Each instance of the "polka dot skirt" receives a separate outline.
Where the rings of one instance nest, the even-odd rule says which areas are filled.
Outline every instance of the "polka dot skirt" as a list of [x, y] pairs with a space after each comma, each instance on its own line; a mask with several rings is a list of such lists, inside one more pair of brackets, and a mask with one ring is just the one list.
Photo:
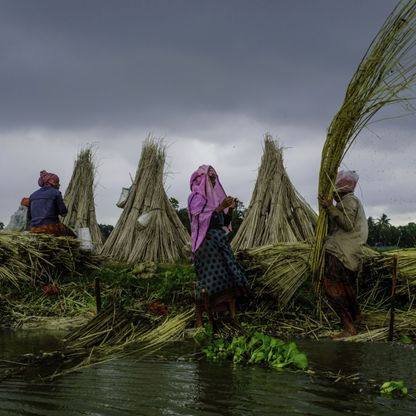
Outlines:
[[202, 287], [206, 289], [208, 295], [212, 295], [226, 289], [238, 286], [244, 286], [247, 282], [243, 271], [241, 267], [237, 262], [231, 249], [226, 233], [220, 229], [210, 229], [207, 233], [204, 241], [194, 255], [194, 264], [198, 280], [196, 290], [196, 295], [200, 300]]

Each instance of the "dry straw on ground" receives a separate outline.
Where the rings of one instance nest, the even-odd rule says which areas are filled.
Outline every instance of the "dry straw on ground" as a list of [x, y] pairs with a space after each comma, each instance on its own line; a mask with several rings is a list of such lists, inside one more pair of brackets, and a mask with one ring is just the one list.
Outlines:
[[68, 213], [63, 220], [64, 224], [76, 231], [82, 228], [89, 228], [93, 244], [96, 251], [100, 250], [102, 246], [102, 236], [97, 222], [95, 209], [94, 194], [94, 181], [96, 169], [94, 165], [92, 149], [87, 148], [80, 151], [75, 162], [72, 176], [64, 197], [65, 203], [68, 209]]
[[165, 159], [165, 146], [159, 141], [149, 137], [144, 143], [138, 169], [127, 200], [122, 213], [115, 227], [103, 247], [102, 254], [112, 257], [117, 260], [132, 263], [136, 263], [144, 261], [173, 262], [186, 255], [186, 251], [190, 243], [190, 238], [186, 230], [180, 221], [165, 192], [163, 183]]
[[66, 341], [67, 349], [67, 359], [80, 362], [59, 373], [54, 374], [50, 379], [84, 368], [132, 355], [142, 358], [159, 350], [174, 342], [184, 338], [185, 331], [194, 317], [194, 312], [193, 308], [178, 313], [174, 316], [169, 316], [151, 327], [139, 324], [133, 324], [127, 311], [114, 305], [110, 305], [92, 320], [72, 334]]
[[[368, 49], [351, 80], [348, 86], [342, 106], [332, 121], [329, 127], [326, 141], [323, 148], [319, 178], [319, 194], [328, 198], [332, 197], [333, 185], [340, 164], [351, 145], [357, 136], [379, 110], [388, 105], [399, 104], [406, 105], [415, 97], [411, 95], [410, 87], [415, 84], [416, 76], [415, 32], [416, 26], [416, 0], [399, 3], [386, 20]], [[314, 247], [311, 259], [311, 264], [315, 277], [320, 280], [323, 270], [323, 244], [327, 231], [327, 217], [324, 211], [320, 210]]]
[[312, 241], [314, 237], [314, 230], [317, 219], [317, 215], [296, 190], [290, 180], [283, 164], [283, 150], [270, 134], [266, 134], [264, 142], [264, 150], [254, 191], [245, 217], [239, 229], [232, 242], [233, 249], [238, 250], [285, 242], [292, 242], [305, 240]]

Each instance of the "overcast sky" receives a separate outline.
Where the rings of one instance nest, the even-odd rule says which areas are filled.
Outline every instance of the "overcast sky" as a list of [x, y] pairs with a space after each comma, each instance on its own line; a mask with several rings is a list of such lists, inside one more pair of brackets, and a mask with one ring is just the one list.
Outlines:
[[[166, 188], [169, 196], [177, 198], [183, 207], [187, 201], [189, 176], [200, 164], [211, 164], [217, 169], [226, 191], [248, 205], [260, 162], [264, 132], [270, 132], [285, 148], [285, 164], [293, 184], [311, 205], [316, 208], [317, 186], [321, 150], [329, 124], [341, 105], [346, 87], [368, 46], [385, 19], [397, 2], [393, 0], [31, 0], [0, 0], [0, 168], [3, 179], [0, 183], [0, 221], [7, 223], [22, 197], [36, 190], [39, 171], [45, 169], [60, 175], [63, 193], [71, 177], [74, 160], [79, 150], [88, 143], [95, 143], [98, 168], [96, 195], [97, 214], [99, 223], [115, 224], [121, 211], [115, 206], [122, 186], [128, 186], [137, 168], [142, 142], [149, 133], [165, 139], [168, 149]], [[403, 120], [377, 123], [362, 134], [347, 156], [344, 167], [357, 170], [360, 176], [359, 196], [364, 202], [367, 215], [379, 217], [386, 212], [394, 224], [405, 224], [416, 219], [414, 190], [416, 143], [414, 139], [415, 116]]]

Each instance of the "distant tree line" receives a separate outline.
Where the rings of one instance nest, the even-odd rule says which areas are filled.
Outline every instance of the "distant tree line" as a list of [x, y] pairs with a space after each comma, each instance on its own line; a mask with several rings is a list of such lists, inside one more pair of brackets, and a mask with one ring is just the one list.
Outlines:
[[401, 248], [405, 248], [416, 247], [416, 223], [411, 222], [406, 225], [394, 226], [390, 223], [390, 219], [387, 215], [383, 213], [380, 218], [376, 219], [369, 217], [367, 221], [368, 223], [369, 234], [368, 239], [368, 245], [376, 247], [384, 247], [393, 246]]
[[[411, 222], [406, 225], [394, 226], [390, 223], [390, 219], [385, 213], [379, 218], [375, 219], [372, 217], [368, 217], [368, 222], [369, 234], [367, 244], [373, 247], [394, 247], [405, 248], [416, 247], [416, 223]], [[239, 201], [236, 209], [234, 209], [232, 216], [232, 231], [230, 235], [231, 240], [238, 230], [243, 220], [247, 210], [242, 202]], [[187, 208], [179, 208], [179, 202], [174, 198], [170, 198], [170, 202], [177, 213], [181, 221], [188, 231], [190, 233], [190, 222]]]

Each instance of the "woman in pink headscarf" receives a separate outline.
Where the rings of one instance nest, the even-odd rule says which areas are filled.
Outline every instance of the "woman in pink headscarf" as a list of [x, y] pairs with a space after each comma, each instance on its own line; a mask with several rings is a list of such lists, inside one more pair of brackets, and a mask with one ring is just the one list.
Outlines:
[[354, 194], [354, 190], [358, 181], [358, 176], [355, 171], [340, 171], [337, 175], [333, 197], [336, 202], [334, 207], [332, 200], [328, 201], [320, 197], [320, 206], [327, 211], [329, 222], [328, 235], [325, 242], [325, 273], [323, 285], [328, 300], [332, 307], [339, 316], [343, 330], [339, 336], [343, 337], [357, 334], [356, 326], [361, 320], [361, 315], [355, 292], [355, 282], [362, 263], [363, 253], [362, 249], [367, 240], [368, 234], [368, 226], [364, 210], [360, 201]]
[[236, 204], [235, 198], [227, 196], [213, 167], [206, 165], [201, 165], [192, 175], [190, 181], [191, 194], [188, 199], [188, 207], [191, 223], [192, 251], [194, 255], [194, 264], [198, 279], [196, 290], [197, 325], [202, 325], [202, 314], [204, 310], [207, 312], [211, 323], [213, 323], [212, 313], [229, 310], [232, 320], [236, 320], [236, 297], [245, 293], [246, 279], [241, 267], [236, 261], [230, 246], [227, 235], [231, 228], [231, 213]]

